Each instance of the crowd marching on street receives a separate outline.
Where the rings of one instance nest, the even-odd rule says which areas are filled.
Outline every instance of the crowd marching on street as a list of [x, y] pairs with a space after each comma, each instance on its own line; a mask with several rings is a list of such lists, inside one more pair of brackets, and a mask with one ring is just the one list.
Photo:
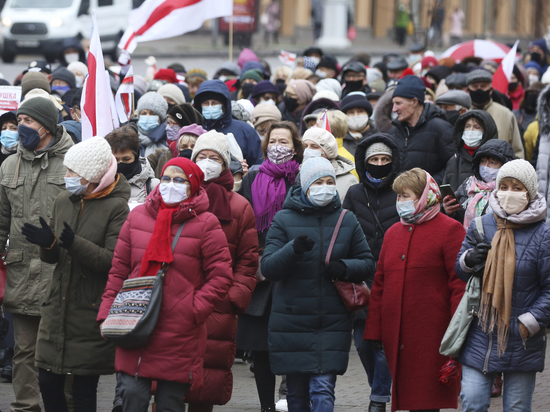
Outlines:
[[[12, 83], [2, 78], [0, 84], [21, 86], [22, 97], [17, 109], [0, 115], [0, 246], [5, 264], [0, 273], [0, 377], [12, 383], [15, 399], [9, 411], [96, 412], [99, 376], [116, 374], [112, 411], [145, 412], [152, 406], [159, 412], [209, 412], [231, 400], [235, 357], [247, 360], [254, 375], [257, 411], [334, 412], [336, 377], [345, 374], [351, 355], [363, 366], [370, 387], [369, 412], [401, 411], [430, 412], [461, 407], [466, 412], [487, 412], [492, 398], [501, 395], [504, 412], [531, 412], [537, 373], [544, 370], [550, 295], [550, 40], [542, 38], [531, 41], [526, 51], [499, 59], [476, 56], [439, 58], [423, 44], [412, 44], [409, 57], [390, 52], [374, 65], [368, 53], [359, 53], [344, 62], [317, 46], [306, 48], [291, 65], [271, 66], [246, 47], [235, 62], [227, 61], [210, 77], [203, 68], [173, 64], [132, 73], [130, 53], [123, 51], [117, 64], [106, 63], [113, 103], [130, 83], [132, 90], [120, 101], [127, 111], [127, 119], [104, 134], [99, 127], [89, 136], [86, 125], [97, 120], [88, 110], [94, 48], [76, 40], [61, 51], [57, 65], [36, 59]], [[277, 24], [270, 32], [278, 42]], [[271, 5], [272, 20], [280, 13]]]

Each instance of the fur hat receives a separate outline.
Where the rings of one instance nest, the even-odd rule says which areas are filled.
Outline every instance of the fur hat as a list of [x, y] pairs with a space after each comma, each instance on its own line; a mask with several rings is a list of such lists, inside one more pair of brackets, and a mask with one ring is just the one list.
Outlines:
[[63, 164], [81, 177], [92, 183], [99, 183], [104, 174], [107, 172], [111, 163], [112, 151], [110, 146], [106, 139], [97, 135], [71, 147], [67, 152], [64, 158]]
[[330, 161], [322, 157], [315, 157], [309, 159], [303, 163], [300, 169], [300, 182], [303, 192], [306, 193], [310, 186], [317, 180], [323, 177], [331, 176], [336, 181], [335, 169]]
[[142, 110], [150, 110], [157, 114], [160, 118], [161, 122], [165, 120], [168, 108], [168, 105], [166, 101], [163, 96], [156, 92], [148, 92], [141, 97], [138, 102], [137, 109], [138, 116]]
[[200, 135], [195, 144], [191, 158], [192, 161], [194, 161], [199, 153], [204, 150], [209, 150], [213, 151], [217, 153], [221, 156], [224, 161], [226, 168], [229, 168], [231, 157], [229, 145], [227, 138], [223, 133], [219, 133], [214, 130], [212, 130], [204, 134]]
[[338, 146], [337, 142], [335, 138], [331, 133], [324, 129], [319, 127], [314, 126], [307, 130], [302, 137], [302, 141], [308, 140], [312, 141], [321, 147], [325, 154], [327, 159], [331, 160], [335, 159], [338, 155]]
[[180, 88], [174, 84], [165, 84], [158, 89], [157, 93], [163, 97], [167, 97], [174, 101], [177, 105], [182, 104], [186, 102], [185, 96]]
[[528, 161], [521, 159], [517, 159], [505, 163], [500, 169], [497, 175], [496, 182], [496, 188], [498, 189], [502, 179], [507, 178], [514, 178], [520, 181], [526, 188], [529, 194], [530, 200], [534, 200], [537, 194], [537, 177], [536, 172], [532, 165]]

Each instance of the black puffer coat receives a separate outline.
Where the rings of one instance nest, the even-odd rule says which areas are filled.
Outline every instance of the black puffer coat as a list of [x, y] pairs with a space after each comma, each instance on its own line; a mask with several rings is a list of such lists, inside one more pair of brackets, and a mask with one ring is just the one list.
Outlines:
[[454, 191], [469, 177], [473, 175], [472, 164], [473, 156], [466, 150], [462, 137], [466, 123], [472, 117], [478, 120], [483, 126], [484, 130], [482, 140], [479, 146], [481, 146], [489, 140], [494, 139], [498, 139], [498, 131], [495, 123], [491, 115], [487, 112], [479, 110], [472, 110], [460, 116], [455, 125], [453, 137], [455, 148], [455, 154], [448, 162], [445, 171], [445, 175], [443, 179], [443, 184], [450, 184]]
[[405, 171], [417, 167], [422, 168], [430, 173], [439, 184], [442, 182], [445, 170], [445, 166], [454, 153], [453, 136], [453, 127], [446, 119], [445, 112], [433, 104], [425, 102], [423, 111], [416, 125], [412, 128], [407, 125], [396, 120], [392, 121], [393, 126], [388, 134], [393, 136], [400, 152], [400, 163], [401, 171]]

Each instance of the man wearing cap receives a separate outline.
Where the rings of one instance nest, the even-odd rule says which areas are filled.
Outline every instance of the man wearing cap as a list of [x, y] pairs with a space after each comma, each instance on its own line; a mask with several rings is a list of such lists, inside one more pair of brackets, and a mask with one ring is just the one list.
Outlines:
[[347, 64], [343, 69], [341, 78], [341, 82], [343, 87], [342, 93], [342, 97], [343, 97], [352, 92], [359, 91], [363, 92], [367, 94], [371, 92], [370, 86], [367, 86], [367, 72], [366, 68], [362, 62], [356, 61], [352, 61]]
[[439, 184], [442, 182], [446, 165], [448, 161], [454, 153], [453, 137], [453, 127], [446, 120], [444, 112], [433, 104], [424, 104], [424, 97], [426, 88], [422, 80], [418, 76], [408, 75], [399, 80], [398, 84], [393, 93], [392, 101], [393, 105], [392, 112], [397, 114], [397, 119], [392, 120], [393, 125], [389, 133], [393, 136], [400, 151], [400, 159], [401, 171], [409, 170], [415, 167], [419, 167], [429, 172]]
[[388, 77], [390, 80], [394, 79], [396, 80], [400, 78], [408, 67], [409, 66], [407, 61], [403, 56], [398, 56], [391, 60], [387, 65]]
[[466, 92], [468, 91], [467, 78], [466, 74], [462, 73], [453, 73], [445, 78], [445, 84], [449, 90], [460, 90]]
[[456, 122], [460, 116], [468, 111], [471, 106], [471, 99], [468, 93], [458, 90], [451, 90], [436, 98], [435, 103], [439, 107], [446, 112], [447, 120], [454, 126]]
[[39, 411], [40, 394], [38, 383], [38, 371], [34, 364], [36, 341], [40, 319], [40, 310], [50, 286], [54, 266], [43, 263], [40, 259], [40, 248], [27, 242], [20, 232], [24, 222], [39, 225], [39, 216], [49, 221], [54, 200], [65, 188], [63, 158], [68, 149], [73, 145], [73, 141], [63, 126], [58, 126], [58, 110], [50, 99], [36, 97], [23, 102], [17, 113], [18, 122], [19, 144], [17, 154], [6, 158], [0, 169], [0, 248], [4, 250], [9, 236], [9, 250], [6, 255], [7, 275], [4, 303], [5, 309], [13, 314], [15, 342], [13, 365], [13, 386], [16, 400], [10, 406], [10, 411]]
[[493, 118], [497, 126], [499, 139], [506, 141], [511, 145], [517, 158], [525, 159], [524, 149], [516, 119], [512, 111], [505, 107], [493, 101], [492, 96], [493, 89], [492, 84], [492, 75], [489, 71], [481, 69], [471, 71], [467, 76], [468, 91], [472, 101], [472, 108], [474, 109], [487, 111]]
[[323, 55], [315, 70], [315, 74], [322, 78], [336, 78], [338, 74], [338, 63], [335, 57], [328, 55]]
[[49, 84], [50, 82], [51, 84], [52, 76], [52, 72], [50, 63], [49, 63], [45, 60], [35, 60], [30, 63], [28, 67], [23, 73], [24, 74], [25, 74], [29, 72], [35, 72], [42, 73], [46, 78]]
[[367, 98], [366, 94], [362, 92], [352, 92], [345, 97], [341, 102], [341, 111], [348, 116], [348, 125], [349, 129], [343, 141], [344, 146], [354, 157], [358, 145], [364, 138], [376, 132], [373, 122], [371, 118], [373, 112], [373, 108]]

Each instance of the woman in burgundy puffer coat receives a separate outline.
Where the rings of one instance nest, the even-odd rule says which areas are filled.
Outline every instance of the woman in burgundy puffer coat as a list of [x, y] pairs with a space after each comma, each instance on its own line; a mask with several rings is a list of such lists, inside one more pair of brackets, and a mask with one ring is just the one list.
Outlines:
[[[145, 347], [134, 349], [117, 348], [115, 366], [120, 376], [121, 392], [124, 411], [138, 412], [147, 411], [151, 394], [151, 381], [157, 380], [156, 403], [158, 412], [169, 410], [185, 411], [184, 398], [190, 387], [200, 387], [203, 382], [203, 356], [205, 351], [207, 334], [205, 322], [217, 305], [225, 299], [232, 281], [231, 259], [226, 238], [216, 217], [208, 212], [209, 200], [205, 190], [200, 187], [204, 177], [199, 167], [186, 158], [174, 158], [164, 166], [161, 182], [148, 197], [144, 205], [138, 206], [131, 212], [120, 233], [98, 317], [99, 322], [104, 321], [115, 298], [127, 278], [156, 275], [162, 261], [171, 264], [165, 276], [161, 311], [155, 328]], [[172, 255], [171, 243], [183, 221], [185, 225]]]
[[203, 186], [210, 200], [209, 212], [213, 213], [219, 220], [227, 239], [232, 259], [233, 275], [233, 282], [225, 299], [217, 305], [214, 311], [206, 321], [208, 337], [204, 359], [204, 384], [201, 390], [191, 390], [186, 397], [189, 407], [189, 412], [211, 412], [214, 405], [224, 405], [231, 399], [233, 380], [231, 369], [234, 361], [236, 351], [237, 315], [243, 313], [247, 308], [256, 284], [256, 273], [258, 266], [258, 239], [255, 227], [255, 217], [250, 203], [242, 196], [232, 191], [234, 182], [229, 166], [231, 159], [228, 141], [225, 135], [212, 130], [200, 136], [196, 142], [191, 158], [203, 171], [205, 175]]

